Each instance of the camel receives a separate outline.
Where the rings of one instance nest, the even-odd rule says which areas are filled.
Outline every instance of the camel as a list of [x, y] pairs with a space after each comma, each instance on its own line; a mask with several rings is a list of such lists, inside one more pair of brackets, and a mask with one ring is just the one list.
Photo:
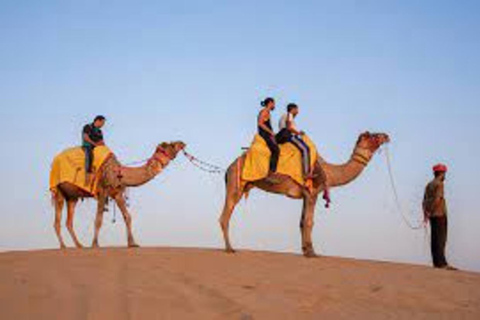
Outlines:
[[[302, 249], [304, 257], [313, 257], [317, 256], [314, 249], [311, 235], [314, 223], [314, 214], [318, 196], [325, 189], [326, 183], [330, 188], [344, 186], [357, 178], [368, 164], [376, 151], [384, 144], [390, 141], [388, 134], [364, 132], [359, 137], [349, 161], [340, 165], [330, 164], [326, 162], [319, 156], [314, 168], [313, 190], [309, 190], [304, 186], [300, 185], [288, 176], [281, 176], [280, 182], [272, 183], [270, 177], [252, 182], [244, 181], [241, 176], [246, 155], [245, 153], [234, 161], [227, 170], [226, 177], [226, 195], [224, 207], [219, 220], [225, 244], [225, 252], [234, 253], [229, 236], [229, 226], [230, 220], [236, 206], [243, 196], [247, 194], [253, 188], [257, 188], [266, 192], [284, 195], [293, 199], [303, 199], [303, 208], [300, 223]], [[278, 173], [274, 179], [278, 181]]]
[[[131, 226], [132, 222], [132, 218], [128, 211], [125, 196], [125, 191], [127, 187], [137, 187], [143, 185], [151, 180], [161, 172], [177, 155], [186, 145], [182, 142], [171, 142], [158, 145], [153, 155], [143, 166], [137, 167], [123, 167], [114, 155], [108, 158], [97, 174], [101, 175], [99, 183], [99, 191], [96, 197], [97, 203], [94, 237], [92, 244], [94, 248], [99, 246], [98, 241], [99, 232], [102, 225], [105, 207], [109, 198], [113, 199], [120, 209], [126, 225], [128, 243], [128, 247], [139, 247], [134, 239]], [[57, 191], [53, 197], [53, 202], [55, 209], [55, 218], [54, 227], [61, 248], [65, 250], [66, 246], [61, 235], [61, 223], [62, 213], [65, 202], [67, 203], [67, 219], [66, 226], [77, 248], [83, 248], [76, 235], [73, 226], [75, 207], [79, 199], [90, 198], [94, 196], [70, 183], [63, 183], [57, 186]]]

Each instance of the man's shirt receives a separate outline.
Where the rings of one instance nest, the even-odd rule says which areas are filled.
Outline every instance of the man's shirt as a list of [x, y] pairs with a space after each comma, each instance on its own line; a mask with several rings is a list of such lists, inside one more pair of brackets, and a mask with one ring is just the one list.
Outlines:
[[288, 129], [288, 122], [290, 122], [293, 129], [298, 131], [295, 123], [293, 114], [292, 114], [289, 112], [282, 116], [279, 122], [279, 128], [280, 130], [284, 129]]
[[90, 139], [95, 143], [99, 142], [103, 140], [103, 134], [100, 128], [95, 127], [93, 123], [92, 124], [88, 124], [83, 127], [82, 136], [82, 145], [87, 147], [91, 147], [94, 145], [92, 145], [88, 142], [84, 140], [83, 135], [87, 134]]
[[[444, 182], [439, 179], [435, 179], [426, 186], [425, 191], [423, 203], [424, 209], [429, 217], [442, 217], [447, 215], [447, 208], [446, 201], [444, 195]], [[439, 204], [436, 208], [434, 203], [439, 200]]]

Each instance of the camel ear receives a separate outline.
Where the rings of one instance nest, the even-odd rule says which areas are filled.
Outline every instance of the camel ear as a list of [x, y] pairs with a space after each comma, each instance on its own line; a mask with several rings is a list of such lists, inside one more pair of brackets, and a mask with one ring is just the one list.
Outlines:
[[364, 131], [366, 132], [361, 133], [357, 141], [357, 144], [364, 140], [364, 139], [368, 139], [370, 137], [370, 133], [368, 131]]
[[157, 147], [155, 152], [159, 152], [161, 150], [167, 150], [167, 149], [169, 146], [169, 144], [165, 142], [162, 143], [157, 146]]
[[157, 146], [164, 149], [167, 148], [169, 145], [169, 143], [165, 142], [163, 142]]
[[363, 139], [370, 139], [372, 137], [372, 133], [368, 131], [366, 131], [362, 136]]

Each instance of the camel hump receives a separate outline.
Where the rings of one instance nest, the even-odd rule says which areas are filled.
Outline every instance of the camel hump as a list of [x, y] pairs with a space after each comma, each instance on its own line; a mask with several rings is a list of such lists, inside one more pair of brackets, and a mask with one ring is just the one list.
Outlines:
[[[50, 174], [50, 190], [55, 192], [58, 185], [66, 182], [74, 185], [89, 193], [94, 194], [96, 193], [98, 179], [95, 176], [94, 179], [87, 179], [85, 169], [85, 153], [82, 147], [73, 147], [64, 150], [55, 157], [52, 163]], [[99, 146], [94, 149], [94, 155], [93, 164], [94, 172], [98, 172], [101, 167], [112, 154], [113, 154], [109, 148], [105, 146]]]
[[[246, 181], [255, 181], [265, 179], [269, 173], [269, 166], [270, 152], [266, 143], [262, 137], [258, 135], [256, 135], [251, 145], [246, 152], [246, 157], [242, 172], [242, 179]], [[302, 185], [305, 183], [302, 165], [302, 156], [299, 150], [291, 143], [280, 144], [280, 156], [278, 164], [277, 173], [291, 178], [298, 183]], [[306, 135], [302, 137], [310, 150], [310, 156], [311, 166], [314, 166], [318, 158], [317, 148], [310, 138]]]

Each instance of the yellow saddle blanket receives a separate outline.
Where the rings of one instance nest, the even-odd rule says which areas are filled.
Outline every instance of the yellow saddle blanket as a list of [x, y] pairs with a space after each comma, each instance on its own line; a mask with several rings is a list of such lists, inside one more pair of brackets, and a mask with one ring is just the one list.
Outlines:
[[[270, 151], [264, 139], [257, 134], [254, 139], [247, 153], [242, 173], [242, 179], [248, 181], [254, 181], [266, 178], [269, 172], [269, 167]], [[291, 143], [280, 144], [280, 156], [277, 169], [278, 173], [289, 176], [302, 186], [305, 183], [303, 175], [302, 160], [301, 152]], [[317, 159], [317, 150], [315, 144], [304, 134], [303, 139], [310, 148], [310, 154], [311, 166], [313, 167]]]
[[81, 147], [77, 147], [66, 149], [55, 157], [51, 166], [50, 179], [50, 190], [56, 193], [56, 189], [59, 184], [66, 182], [70, 183], [93, 195], [97, 195], [97, 188], [99, 177], [98, 173], [100, 168], [112, 153], [108, 147], [104, 146], [101, 146], [94, 148], [93, 167], [93, 175], [88, 184], [86, 180], [85, 159], [85, 152]]

